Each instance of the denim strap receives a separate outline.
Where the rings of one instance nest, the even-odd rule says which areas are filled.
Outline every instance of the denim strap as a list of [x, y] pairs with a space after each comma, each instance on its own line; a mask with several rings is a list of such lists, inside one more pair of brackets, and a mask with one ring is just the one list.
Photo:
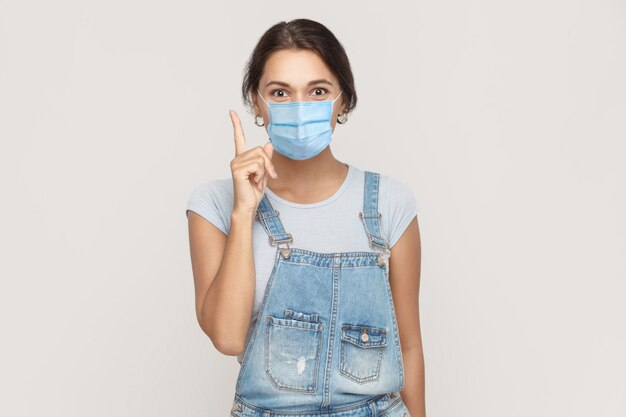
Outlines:
[[378, 246], [384, 249], [388, 249], [388, 243], [382, 236], [380, 230], [380, 219], [382, 216], [378, 209], [380, 174], [375, 172], [365, 171], [363, 211], [358, 213], [363, 223], [365, 231], [371, 244]]
[[[380, 230], [380, 219], [382, 215], [378, 210], [378, 203], [380, 174], [375, 172], [365, 171], [363, 207], [363, 211], [359, 212], [366, 234], [370, 243], [386, 250], [388, 247], [388, 242], [382, 236]], [[271, 245], [292, 242], [292, 235], [286, 232], [279, 218], [279, 212], [273, 208], [265, 193], [257, 209], [256, 219], [260, 221], [261, 224], [269, 236]]]
[[264, 195], [258, 207], [257, 206], [256, 220], [259, 220], [261, 224], [269, 236], [270, 242], [272, 244], [288, 243], [292, 241], [292, 236], [290, 233], [286, 233], [282, 224], [279, 218], [279, 212], [273, 208], [266, 194]]

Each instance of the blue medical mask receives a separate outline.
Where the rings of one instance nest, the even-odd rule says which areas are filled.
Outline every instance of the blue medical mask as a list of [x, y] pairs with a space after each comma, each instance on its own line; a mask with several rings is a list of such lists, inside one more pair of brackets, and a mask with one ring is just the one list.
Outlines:
[[268, 127], [269, 138], [277, 152], [292, 159], [299, 160], [309, 159], [317, 155], [328, 146], [332, 138], [332, 127], [331, 123], [334, 103], [341, 95], [342, 90], [334, 100], [278, 103], [268, 103], [259, 90], [259, 95], [269, 107], [270, 123]]

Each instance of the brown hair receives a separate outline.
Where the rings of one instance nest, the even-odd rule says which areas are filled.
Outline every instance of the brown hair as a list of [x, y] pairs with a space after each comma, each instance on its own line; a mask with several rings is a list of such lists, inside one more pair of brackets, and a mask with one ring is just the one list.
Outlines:
[[357, 100], [353, 76], [347, 55], [342, 45], [330, 30], [320, 23], [309, 19], [295, 19], [288, 22], [282, 21], [272, 26], [263, 34], [253, 51], [245, 67], [245, 72], [242, 87], [243, 102], [252, 110], [253, 106], [250, 94], [256, 91], [266, 61], [270, 54], [278, 50], [291, 48], [298, 49], [308, 49], [317, 53], [338, 79], [342, 90], [342, 94], [345, 105], [345, 114], [349, 113], [355, 108]]

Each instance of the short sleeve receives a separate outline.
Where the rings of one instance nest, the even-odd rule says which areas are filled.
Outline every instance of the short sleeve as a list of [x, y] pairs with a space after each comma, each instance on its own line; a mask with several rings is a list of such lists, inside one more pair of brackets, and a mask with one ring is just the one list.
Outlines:
[[383, 212], [383, 227], [386, 232], [390, 250], [395, 245], [411, 222], [419, 212], [420, 208], [411, 189], [404, 183], [390, 176], [385, 176], [383, 181], [381, 181], [381, 195], [382, 207], [386, 212], [386, 216]]
[[230, 227], [230, 214], [232, 211], [232, 205], [233, 201], [232, 194], [232, 182], [228, 179], [214, 179], [198, 186], [192, 191], [187, 200], [185, 214], [188, 215], [189, 209], [201, 216], [221, 230], [224, 233], [228, 235]]

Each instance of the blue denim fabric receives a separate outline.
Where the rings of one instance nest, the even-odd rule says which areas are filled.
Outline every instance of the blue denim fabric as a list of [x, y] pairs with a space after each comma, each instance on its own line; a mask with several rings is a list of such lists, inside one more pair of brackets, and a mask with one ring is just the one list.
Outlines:
[[390, 287], [388, 261], [390, 253], [387, 241], [380, 235], [380, 214], [378, 210], [379, 173], [365, 171], [363, 211], [355, 214], [362, 220], [365, 236], [373, 247], [373, 251], [321, 253], [288, 246], [293, 238], [283, 227], [278, 214], [265, 195], [258, 207], [256, 219], [260, 221], [272, 244], [277, 246], [273, 269], [267, 284], [257, 320], [247, 345], [237, 380], [231, 416], [242, 417], [296, 416], [361, 417], [405, 417], [410, 416], [399, 394], [404, 385], [404, 368], [394, 304]]

